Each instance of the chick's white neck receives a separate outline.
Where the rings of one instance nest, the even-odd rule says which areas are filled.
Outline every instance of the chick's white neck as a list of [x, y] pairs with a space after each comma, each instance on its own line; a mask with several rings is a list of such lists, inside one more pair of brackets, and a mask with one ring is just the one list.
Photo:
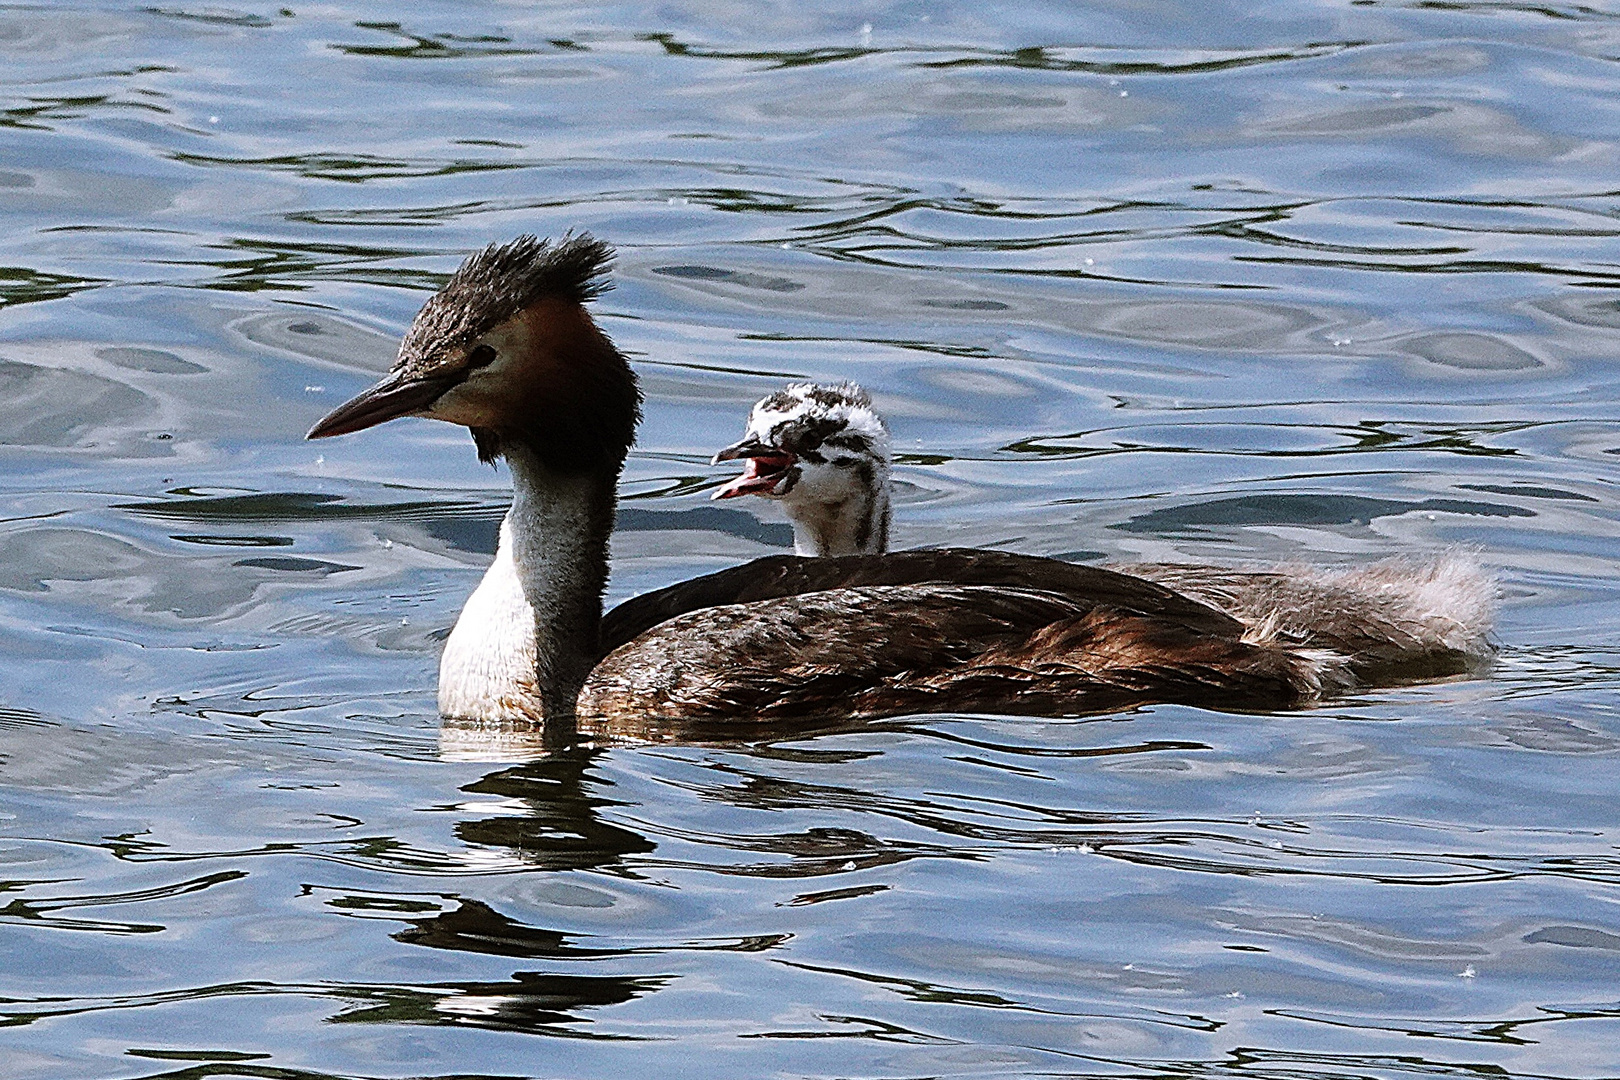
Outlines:
[[835, 556], [861, 554], [880, 554], [887, 551], [891, 518], [891, 507], [886, 473], [879, 473], [871, 489], [839, 501], [786, 500], [786, 508], [793, 526], [795, 554], [803, 556]]

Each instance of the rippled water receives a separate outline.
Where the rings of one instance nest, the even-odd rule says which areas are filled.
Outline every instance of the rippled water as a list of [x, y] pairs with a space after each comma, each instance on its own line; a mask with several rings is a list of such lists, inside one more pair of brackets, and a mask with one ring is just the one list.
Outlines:
[[[0, 1077], [1262, 1077], [1611, 1076], [1620, 1073], [1620, 742], [1615, 468], [1620, 465], [1619, 12], [1606, 5], [1420, 2], [966, 4], [360, 5], [234, 9], [73, 4], [0, 7], [0, 863]], [[1074, 558], [1346, 561], [1467, 545], [1501, 576], [1500, 660], [1487, 678], [1386, 691], [1291, 716], [1239, 716], [1164, 707], [1079, 721], [937, 715], [748, 745], [617, 746], [557, 753], [439, 724], [432, 704], [438, 646], [487, 560], [508, 489], [457, 430], [420, 421], [314, 445], [301, 432], [383, 369], [413, 311], [466, 251], [500, 238], [587, 228], [619, 246], [618, 288], [597, 305], [650, 396], [616, 535], [613, 599], [786, 547], [790, 534], [767, 505], [709, 504], [710, 452], [736, 436], [748, 403], [790, 377], [857, 378], [876, 392], [902, 450], [899, 545], [979, 544]]]

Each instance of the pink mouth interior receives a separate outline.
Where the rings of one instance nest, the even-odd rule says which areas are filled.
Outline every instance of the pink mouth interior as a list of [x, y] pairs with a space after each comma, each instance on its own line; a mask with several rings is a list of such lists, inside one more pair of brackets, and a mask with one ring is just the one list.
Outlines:
[[745, 471], [733, 481], [716, 491], [712, 498], [718, 499], [729, 498], [750, 494], [770, 494], [796, 460], [790, 453], [755, 455], [744, 459]]

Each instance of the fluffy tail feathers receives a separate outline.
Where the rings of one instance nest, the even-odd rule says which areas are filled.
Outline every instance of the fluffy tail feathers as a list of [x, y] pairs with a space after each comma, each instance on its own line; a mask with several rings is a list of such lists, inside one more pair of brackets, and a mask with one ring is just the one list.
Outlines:
[[1247, 626], [1246, 640], [1321, 652], [1325, 669], [1347, 668], [1352, 682], [1367, 685], [1466, 673], [1481, 668], [1495, 652], [1490, 640], [1497, 590], [1496, 581], [1469, 553], [1451, 552], [1429, 559], [1394, 558], [1344, 570], [1297, 565], [1251, 569], [1164, 564], [1131, 564], [1112, 568], [1154, 580], [1235, 616]]

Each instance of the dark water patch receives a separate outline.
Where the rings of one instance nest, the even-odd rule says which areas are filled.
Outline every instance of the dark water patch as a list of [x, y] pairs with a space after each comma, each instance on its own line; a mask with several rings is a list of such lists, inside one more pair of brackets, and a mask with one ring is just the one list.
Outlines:
[[775, 547], [791, 547], [793, 543], [792, 526], [763, 522], [746, 512], [706, 506], [680, 510], [651, 510], [634, 507], [621, 507], [617, 513], [615, 528], [624, 531], [657, 531], [672, 530], [717, 532]]
[[308, 492], [279, 492], [243, 495], [203, 497], [113, 504], [111, 509], [123, 510], [140, 517], [201, 522], [300, 522], [350, 520], [430, 521], [438, 517], [455, 515], [487, 509], [483, 504], [465, 501], [434, 501], [418, 500], [388, 503], [363, 503], [347, 500], [343, 496]]
[[393, 37], [397, 43], [386, 45], [367, 45], [339, 42], [328, 43], [328, 47], [344, 54], [365, 57], [385, 57], [395, 59], [459, 59], [540, 55], [550, 51], [517, 45], [510, 37], [498, 34], [463, 35], [451, 33], [422, 34], [408, 30], [399, 22], [357, 21], [354, 25], [361, 29], [376, 31]]
[[[60, 998], [38, 1001], [12, 1000], [9, 1006], [0, 1004], [0, 1022], [15, 1027], [54, 1017], [67, 1017], [105, 1011], [175, 1006], [189, 1002], [212, 1002], [219, 1008], [234, 999], [275, 996], [323, 999], [340, 1003], [340, 1011], [324, 1019], [333, 1024], [402, 1024], [468, 1027], [606, 1041], [636, 1040], [634, 1035], [606, 1034], [575, 1026], [590, 1020], [579, 1012], [625, 1003], [669, 985], [677, 976], [581, 976], [519, 971], [503, 982], [460, 982], [417, 986], [339, 982], [308, 985], [251, 981], [192, 987], [181, 991], [113, 998]], [[254, 1064], [258, 1056], [246, 1053], [239, 1057], [207, 1058], [208, 1064], [161, 1075], [187, 1080], [212, 1076], [250, 1076], [278, 1080], [333, 1080], [333, 1073]]]
[[[1538, 1006], [1530, 1016], [1523, 1015], [1523, 1007], [1510, 1007], [1512, 1011], [1501, 1016], [1477, 1019], [1454, 1019], [1414, 1016], [1374, 1017], [1316, 1012], [1300, 1009], [1284, 1010], [1289, 1017], [1352, 1031], [1387, 1032], [1406, 1038], [1431, 1038], [1454, 1042], [1495, 1043], [1507, 1047], [1530, 1047], [1557, 1039], [1558, 1031], [1550, 1026], [1583, 1020], [1612, 1020], [1620, 1018], [1620, 1009], [1602, 1001], [1580, 1006], [1546, 1004]], [[1434, 1061], [1401, 1059], [1413, 1068], [1392, 1075], [1431, 1076], [1437, 1072]], [[1470, 980], [1480, 973], [1471, 965], [1456, 974]], [[1443, 1061], [1439, 1064], [1441, 1075], [1455, 1070], [1450, 1062]], [[1530, 1077], [1535, 1074], [1501, 1071], [1501, 1075]], [[1467, 1074], [1478, 1073], [1476, 1066], [1467, 1068]]]
[[1288, 121], [1275, 125], [1271, 130], [1283, 133], [1303, 135], [1339, 135], [1372, 132], [1406, 125], [1452, 112], [1447, 105], [1410, 104], [1364, 105], [1352, 110], [1325, 114]]
[[548, 929], [523, 925], [481, 901], [462, 899], [451, 909], [423, 919], [411, 920], [411, 926], [392, 935], [393, 939], [409, 944], [441, 949], [525, 958], [588, 958], [633, 954], [641, 950], [585, 947], [575, 943], [575, 936]]
[[1386, 421], [1366, 420], [1352, 425], [1330, 426], [1276, 423], [1254, 426], [1235, 422], [1210, 423], [1189, 421], [1154, 427], [1118, 427], [1023, 439], [1001, 446], [998, 452], [1052, 459], [1076, 459], [1127, 453], [1205, 454], [1234, 457], [1305, 458], [1388, 452], [1446, 453], [1471, 457], [1514, 456], [1519, 451], [1485, 441], [1486, 436], [1497, 438], [1522, 426], [1514, 424], [1485, 425], [1475, 429], [1419, 426]]
[[466, 1027], [604, 1041], [640, 1041], [642, 1036], [598, 1032], [578, 1025], [590, 1022], [583, 1012], [626, 1003], [664, 988], [679, 976], [671, 975], [631, 976], [562, 975], [544, 972], [517, 971], [506, 982], [460, 982], [420, 987], [346, 986], [332, 990], [332, 996], [351, 1004], [346, 1010], [327, 1019], [331, 1023], [366, 1024], [410, 1024]]
[[191, 166], [288, 173], [305, 178], [357, 184], [373, 181], [455, 176], [467, 174], [508, 171], [527, 167], [523, 164], [475, 159], [453, 160], [390, 158], [364, 153], [346, 154], [330, 151], [254, 157], [242, 156], [211, 155], [175, 150], [169, 154], [176, 163]]
[[981, 738], [932, 726], [928, 733], [934, 738], [1018, 757], [1051, 757], [1074, 758], [1107, 757], [1144, 753], [1203, 751], [1212, 750], [1211, 746], [1200, 742], [1179, 740], [1152, 740], [1143, 742], [1102, 746], [1044, 746], [1024, 745]]
[[269, 547], [292, 546], [295, 541], [292, 537], [256, 535], [217, 535], [195, 534], [172, 534], [171, 539], [182, 542], [206, 546], [247, 547]]
[[1367, 44], [1364, 40], [1316, 43], [1291, 49], [1218, 51], [1122, 49], [1046, 46], [1032, 46], [984, 55], [921, 61], [918, 66], [943, 69], [987, 67], [1085, 73], [1103, 75], [1186, 75], [1226, 71], [1258, 65], [1278, 64], [1329, 56]]
[[677, 946], [641, 943], [617, 945], [592, 945], [583, 943], [594, 939], [521, 923], [480, 901], [454, 897], [454, 907], [429, 917], [407, 920], [411, 926], [390, 936], [406, 944], [446, 950], [531, 959], [593, 959], [677, 952], [727, 951], [753, 953], [769, 950], [785, 943], [787, 935], [779, 935], [683, 943]]
[[694, 45], [679, 39], [675, 34], [667, 32], [637, 34], [640, 40], [657, 43], [669, 56], [710, 60], [737, 60], [789, 69], [816, 66], [858, 59], [880, 51], [875, 49], [826, 47], [791, 50], [723, 50]]
[[1500, 518], [1534, 517], [1534, 512], [1517, 506], [1448, 499], [1408, 501], [1347, 495], [1306, 494], [1273, 494], [1224, 499], [1150, 511], [1109, 527], [1120, 531], [1163, 534], [1200, 531], [1208, 527], [1268, 525], [1324, 526], [1329, 525], [1367, 525], [1377, 518], [1412, 513], [1441, 513]]
[[95, 355], [122, 368], [162, 374], [196, 374], [208, 372], [209, 368], [192, 363], [164, 350], [119, 346], [98, 348]]
[[1588, 927], [1570, 926], [1551, 926], [1533, 932], [1524, 936], [1523, 940], [1528, 943], [1547, 943], [1570, 947], [1620, 951], [1620, 934]]
[[1078, 549], [1076, 550], [1053, 553], [1050, 557], [1064, 561], [1081, 563], [1098, 561], [1108, 557], [1108, 553], [1100, 550]]
[[1615, 19], [1615, 13], [1590, 5], [1569, 3], [1524, 3], [1511, 0], [1350, 0], [1351, 6], [1360, 7], [1470, 13], [1492, 16], [1507, 14], [1529, 15], [1555, 20], [1608, 22]]
[[[127, 1056], [162, 1061], [180, 1061], [231, 1064], [264, 1060], [272, 1058], [273, 1054], [220, 1050], [175, 1050], [131, 1048], [124, 1051]], [[210, 1075], [207, 1071], [199, 1075]], [[276, 1070], [281, 1073], [287, 1070]]]
[[1610, 329], [1620, 329], [1620, 300], [1602, 296], [1565, 295], [1536, 302], [1534, 307], [1561, 320], [1578, 325]]
[[694, 264], [652, 267], [651, 272], [664, 276], [689, 280], [723, 282], [747, 288], [772, 292], [795, 292], [803, 289], [804, 285], [789, 278], [763, 275]]
[[1561, 501], [1573, 501], [1597, 503], [1598, 499], [1576, 492], [1527, 484], [1465, 484], [1456, 485], [1459, 489], [1480, 491], [1490, 493], [1521, 496], [1528, 498]]
[[324, 312], [297, 308], [247, 316], [231, 324], [231, 329], [248, 341], [301, 356], [373, 372], [387, 371], [395, 360], [398, 342], [395, 337], [337, 319]]
[[1404, 348], [1433, 363], [1461, 370], [1493, 372], [1522, 371], [1544, 367], [1543, 363], [1522, 349], [1496, 336], [1476, 333], [1444, 333], [1408, 337], [1402, 343]]
[[[275, 26], [274, 21], [268, 17], [252, 13], [218, 8], [203, 10], [192, 10], [183, 8], [154, 6], [143, 9], [147, 13], [165, 18], [222, 26], [230, 26], [248, 29], [266, 29]], [[283, 15], [291, 15], [290, 11], [283, 9]]]
[[328, 562], [321, 560], [293, 557], [255, 557], [236, 561], [231, 565], [291, 573], [314, 572], [324, 576], [330, 574], [358, 570], [358, 566]]
[[106, 284], [105, 280], [48, 272], [18, 266], [0, 266], [0, 309], [10, 306], [56, 300]]
[[950, 300], [925, 299], [918, 301], [922, 306], [927, 307], [961, 311], [1004, 311], [1011, 310], [1011, 305], [999, 301], [985, 300]]
[[[359, 245], [292, 243], [252, 238], [234, 238], [215, 247], [217, 254], [201, 256], [194, 265], [210, 267], [217, 276], [192, 286], [230, 292], [288, 291], [301, 292], [310, 290], [310, 282], [335, 280], [429, 291], [437, 288], [447, 275], [434, 272], [376, 264], [408, 256], [407, 251], [372, 248]], [[288, 321], [320, 325], [319, 316]]]
[[1141, 341], [1166, 342], [1209, 348], [1247, 348], [1274, 342], [1320, 329], [1326, 322], [1318, 312], [1272, 303], [1238, 301], [1219, 303], [1185, 301], [1171, 302], [1143, 301], [1096, 305], [1090, 321], [1098, 333]]
[[27, 105], [15, 105], [0, 109], [0, 128], [45, 131], [53, 130], [60, 122], [82, 119], [87, 115], [108, 112], [116, 113], [129, 110], [150, 112], [162, 116], [170, 115], [171, 109], [150, 101], [126, 100], [103, 94], [88, 94], [84, 95], [38, 97], [32, 98]]
[[[606, 820], [606, 814], [617, 802], [605, 796], [592, 781], [592, 771], [602, 752], [589, 748], [552, 749], [533, 762], [494, 772], [462, 788], [467, 793], [516, 800], [529, 811], [525, 814], [461, 819], [455, 825], [456, 836], [464, 842], [514, 852], [527, 865], [554, 870], [621, 869], [632, 856], [644, 855], [656, 849], [656, 843], [638, 831]], [[481, 735], [478, 724], [446, 724], [474, 735]]]
[[498, 547], [500, 526], [505, 516], [505, 508], [486, 507], [477, 512], [436, 515], [425, 522], [429, 534], [456, 549], [464, 552], [494, 555]]
[[885, 884], [864, 885], [797, 894], [788, 901], [779, 902], [781, 906], [798, 907], [833, 901], [852, 899], [879, 894], [887, 891], [892, 887]]
[[108, 441], [154, 420], [159, 410], [156, 401], [132, 386], [96, 374], [65, 368], [41, 367], [0, 357], [0, 445], [63, 449], [96, 443], [98, 434], [109, 435]]
[[33, 900], [18, 898], [0, 908], [0, 921], [65, 930], [85, 931], [104, 934], [156, 934], [168, 929], [163, 925], [143, 922], [121, 922], [69, 916], [57, 913], [83, 908], [99, 908], [127, 904], [143, 904], [202, 891], [223, 883], [238, 881], [248, 876], [244, 871], [227, 870], [180, 882], [121, 893], [52, 897]]
[[1233, 256], [1235, 261], [1284, 266], [1314, 267], [1326, 269], [1360, 270], [1422, 274], [1521, 274], [1561, 283], [1573, 283], [1606, 288], [1620, 287], [1620, 272], [1611, 272], [1584, 266], [1573, 266], [1547, 261], [1459, 258], [1446, 261], [1413, 261], [1387, 262], [1346, 258], [1291, 256], [1265, 256], [1242, 254]]

